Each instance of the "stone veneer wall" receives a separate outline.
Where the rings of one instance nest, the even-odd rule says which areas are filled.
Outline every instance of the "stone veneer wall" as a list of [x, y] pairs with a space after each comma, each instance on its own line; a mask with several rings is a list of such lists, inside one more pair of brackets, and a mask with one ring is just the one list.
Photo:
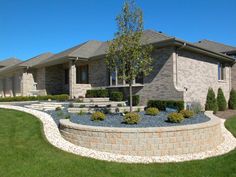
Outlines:
[[230, 68], [229, 66], [225, 68], [225, 81], [218, 81], [218, 62], [215, 58], [207, 57], [207, 56], [183, 50], [181, 50], [177, 57], [177, 65], [176, 63], [177, 71], [177, 76], [176, 85], [182, 88], [186, 88], [184, 95], [184, 102], [191, 102], [196, 101], [201, 103], [202, 107], [204, 107], [208, 90], [209, 87], [213, 88], [216, 94], [219, 87], [222, 87], [226, 100], [230, 99], [229, 98], [229, 94], [231, 89], [231, 79]]
[[[201, 152], [214, 149], [218, 145], [223, 142], [223, 138], [221, 133], [220, 120], [212, 116], [210, 121], [201, 124], [178, 126], [164, 127], [142, 128], [121, 128], [99, 127], [82, 125], [73, 123], [68, 120], [62, 119], [60, 121], [60, 131], [63, 137], [67, 140], [77, 145], [88, 148], [96, 150], [118, 154], [138, 156], [153, 156], [176, 155]], [[212, 112], [207, 114], [211, 116]]]

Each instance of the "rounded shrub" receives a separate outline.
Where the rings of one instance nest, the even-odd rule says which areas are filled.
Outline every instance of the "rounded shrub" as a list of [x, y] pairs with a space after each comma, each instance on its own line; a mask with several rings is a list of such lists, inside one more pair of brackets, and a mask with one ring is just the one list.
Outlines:
[[96, 121], [101, 121], [105, 119], [106, 118], [105, 114], [99, 111], [95, 112], [91, 115], [91, 120]]
[[140, 115], [138, 113], [134, 112], [130, 112], [126, 114], [125, 113], [124, 119], [124, 123], [129, 124], [137, 124], [140, 120]]
[[114, 91], [115, 92], [111, 92], [110, 95], [110, 100], [113, 101], [122, 101], [124, 96], [123, 97], [123, 93], [122, 92]]
[[218, 91], [217, 98], [218, 110], [221, 111], [225, 111], [227, 107], [227, 103], [223, 92], [221, 88], [219, 88]]
[[212, 88], [209, 88], [208, 91], [206, 100], [205, 109], [206, 110], [212, 110], [214, 114], [215, 113], [216, 113], [218, 109], [217, 101], [215, 97], [215, 94]]
[[168, 121], [174, 123], [180, 123], [183, 119], [184, 121], [184, 116], [180, 113], [172, 112], [174, 113], [170, 113], [168, 116]]
[[61, 107], [57, 107], [56, 106], [55, 111], [61, 111], [62, 110]]
[[180, 112], [183, 116], [185, 118], [189, 118], [193, 116], [194, 114], [194, 112], [189, 110], [181, 110]]
[[236, 109], [236, 92], [233, 88], [230, 92], [230, 96], [229, 100], [228, 105], [230, 109]]
[[158, 114], [159, 112], [160, 111], [156, 108], [152, 107], [146, 109], [146, 114], [149, 115], [154, 116]]

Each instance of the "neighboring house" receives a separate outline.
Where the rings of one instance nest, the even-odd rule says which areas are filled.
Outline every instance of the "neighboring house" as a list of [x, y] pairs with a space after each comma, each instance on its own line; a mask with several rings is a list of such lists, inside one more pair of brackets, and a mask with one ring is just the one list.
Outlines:
[[[134, 93], [141, 96], [141, 103], [145, 104], [148, 100], [153, 99], [182, 100], [186, 102], [199, 102], [204, 106], [208, 88], [211, 87], [217, 92], [217, 88], [221, 87], [225, 94], [227, 100], [231, 89], [231, 68], [234, 63], [234, 58], [223, 53], [210, 49], [206, 47], [191, 43], [150, 30], [145, 30], [142, 39], [143, 45], [150, 44], [154, 45], [154, 50], [152, 54], [153, 58], [153, 71], [146, 77], [140, 76], [135, 79], [133, 87]], [[122, 91], [128, 96], [128, 84], [123, 80], [118, 79], [116, 72], [109, 73], [104, 61], [108, 46], [108, 42], [92, 41], [86, 42], [46, 58], [36, 64], [31, 60], [35, 64], [28, 68], [24, 68], [23, 75], [30, 74], [32, 79], [29, 83], [26, 79], [21, 79], [21, 85], [27, 85], [31, 88], [33, 87], [36, 91], [32, 92], [32, 89], [21, 88], [21, 95], [43, 94], [57, 94], [68, 93], [72, 98], [76, 98], [80, 96], [85, 96], [86, 90], [96, 88], [105, 88]], [[0, 68], [0, 76], [4, 79], [3, 72]], [[16, 64], [15, 68], [20, 68]], [[9, 74], [13, 72], [8, 70]], [[37, 85], [34, 87], [33, 84]]]
[[12, 57], [13, 58], [9, 58], [2, 61], [0, 61], [0, 69], [4, 67], [12, 66], [13, 65], [17, 64], [21, 62], [22, 61], [16, 58]]

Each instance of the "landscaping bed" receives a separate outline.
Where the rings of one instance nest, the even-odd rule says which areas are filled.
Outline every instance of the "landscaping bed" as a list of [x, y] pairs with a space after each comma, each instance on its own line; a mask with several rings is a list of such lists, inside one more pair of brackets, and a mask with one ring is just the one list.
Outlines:
[[113, 127], [130, 127], [128, 128], [137, 127], [163, 127], [172, 126], [185, 125], [201, 123], [206, 122], [210, 120], [207, 116], [202, 113], [197, 114], [190, 118], [184, 119], [182, 122], [178, 123], [174, 123], [168, 122], [167, 117], [169, 113], [163, 111], [158, 114], [159, 115], [154, 116], [146, 115], [145, 112], [140, 112], [139, 114], [141, 118], [139, 123], [135, 124], [125, 124], [123, 121], [123, 115], [119, 114], [107, 114], [105, 119], [102, 121], [92, 121], [91, 118], [91, 114], [85, 114], [81, 115], [77, 114], [69, 114], [71, 115], [70, 120], [71, 122], [86, 125], [96, 126]]

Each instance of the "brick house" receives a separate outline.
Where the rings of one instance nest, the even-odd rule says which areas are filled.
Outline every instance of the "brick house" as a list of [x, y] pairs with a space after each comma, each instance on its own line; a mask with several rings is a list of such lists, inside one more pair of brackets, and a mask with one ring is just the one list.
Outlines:
[[[229, 97], [229, 93], [232, 87], [231, 77], [233, 69], [235, 47], [224, 48], [226, 45], [215, 43], [211, 44], [211, 41], [203, 41], [196, 43], [192, 43], [172, 37], [166, 35], [160, 32], [145, 30], [142, 39], [143, 44], [151, 44], [155, 47], [152, 54], [153, 58], [153, 70], [151, 74], [146, 77], [139, 76], [134, 82], [133, 89], [136, 94], [140, 95], [142, 104], [144, 104], [150, 99], [184, 100], [186, 102], [191, 102], [195, 101], [200, 102], [203, 107], [205, 102], [208, 87], [212, 87], [216, 91], [220, 86], [223, 90], [227, 100]], [[42, 54], [23, 62], [6, 67], [0, 68], [0, 96], [4, 97], [7, 96], [57, 94], [67, 93], [73, 98], [81, 96], [85, 96], [86, 90], [96, 88], [105, 88], [123, 91], [126, 95], [128, 92], [128, 86], [124, 80], [118, 79], [116, 72], [108, 73], [104, 60], [106, 51], [108, 47], [108, 42], [92, 41], [88, 41], [81, 44], [56, 54], [48, 53]], [[216, 44], [221, 50], [216, 50]]]

